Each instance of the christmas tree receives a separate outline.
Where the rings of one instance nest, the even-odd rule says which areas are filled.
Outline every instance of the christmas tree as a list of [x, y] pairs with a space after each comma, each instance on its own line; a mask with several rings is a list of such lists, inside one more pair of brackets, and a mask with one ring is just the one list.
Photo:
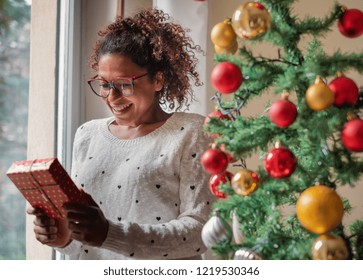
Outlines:
[[[217, 91], [212, 99], [217, 109], [206, 118], [205, 130], [210, 134], [213, 144], [202, 156], [202, 164], [206, 172], [211, 173], [210, 188], [219, 199], [213, 206], [215, 211], [201, 232], [204, 243], [223, 258], [246, 259], [363, 259], [363, 220], [342, 226], [343, 215], [351, 210], [350, 202], [335, 191], [343, 185], [354, 186], [363, 173], [363, 120], [359, 118], [362, 113], [363, 97], [356, 83], [343, 73], [350, 71], [363, 72], [363, 53], [343, 53], [338, 49], [330, 56], [326, 53], [320, 39], [336, 24], [342, 37], [355, 38], [363, 34], [363, 12], [337, 3], [325, 18], [300, 18], [292, 13], [294, 0], [243, 2], [226, 20], [215, 25], [211, 31], [211, 39], [215, 46], [215, 66], [211, 74], [211, 83]], [[241, 116], [241, 109], [249, 105], [249, 100], [260, 97], [267, 92], [281, 95], [281, 99], [266, 105], [256, 117]], [[270, 42], [276, 49], [276, 58], [270, 58], [254, 55], [250, 47], [261, 42]], [[255, 153], [260, 155], [260, 166], [255, 170], [248, 169], [248, 159]], [[312, 38], [305, 45], [300, 42], [306, 34]], [[290, 206], [293, 210], [286, 214], [281, 210]], [[235, 168], [233, 173], [226, 169], [232, 164]], [[246, 41], [254, 43], [247, 46]]]

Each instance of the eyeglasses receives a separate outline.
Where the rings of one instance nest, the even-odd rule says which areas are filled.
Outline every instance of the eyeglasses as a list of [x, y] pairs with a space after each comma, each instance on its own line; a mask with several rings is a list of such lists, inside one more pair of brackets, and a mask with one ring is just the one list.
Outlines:
[[125, 77], [121, 77], [117, 79], [111, 81], [107, 81], [101, 78], [97, 78], [96, 79], [97, 75], [91, 79], [87, 81], [92, 90], [96, 95], [101, 97], [106, 98], [108, 97], [111, 91], [111, 88], [115, 90], [115, 91], [123, 96], [129, 96], [133, 95], [134, 89], [134, 80], [136, 80], [147, 75], [149, 73], [144, 73], [144, 74], [132, 76]]

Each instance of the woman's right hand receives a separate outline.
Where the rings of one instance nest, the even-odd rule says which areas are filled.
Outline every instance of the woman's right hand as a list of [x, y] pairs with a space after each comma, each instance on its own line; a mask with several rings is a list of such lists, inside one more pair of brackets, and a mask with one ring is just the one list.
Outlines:
[[27, 209], [27, 214], [35, 216], [34, 222], [34, 229], [35, 235], [37, 240], [43, 244], [53, 247], [64, 247], [71, 242], [70, 233], [71, 233], [68, 228], [68, 223], [66, 220], [62, 219], [55, 220], [46, 215], [42, 209], [38, 208], [33, 208], [31, 207]]

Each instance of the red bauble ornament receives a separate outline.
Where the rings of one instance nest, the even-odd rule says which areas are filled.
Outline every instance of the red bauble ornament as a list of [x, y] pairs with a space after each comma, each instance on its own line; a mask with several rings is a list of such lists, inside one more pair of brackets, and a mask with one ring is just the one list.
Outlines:
[[349, 38], [354, 38], [358, 37], [363, 34], [363, 12], [357, 9], [349, 9], [344, 12], [344, 13], [338, 22], [338, 28], [341, 33], [345, 36]]
[[227, 196], [226, 194], [218, 190], [218, 187], [222, 184], [224, 184], [231, 181], [233, 177], [233, 175], [232, 173], [228, 171], [225, 171], [219, 174], [212, 175], [209, 182], [210, 189], [212, 193], [213, 194], [218, 197], [221, 198], [226, 198]]
[[295, 155], [287, 148], [282, 146], [280, 142], [278, 142], [275, 148], [269, 151], [265, 158], [264, 165], [265, 163], [265, 168], [271, 177], [276, 178], [282, 178], [289, 177], [295, 170], [297, 165], [297, 161]]
[[349, 121], [343, 126], [341, 137], [343, 145], [349, 150], [355, 152], [363, 152], [363, 120], [361, 119], [354, 119]]
[[279, 127], [281, 128], [285, 128], [291, 125], [295, 120], [297, 116], [297, 109], [294, 103], [290, 102], [288, 99], [287, 95], [289, 94], [285, 93], [284, 98], [273, 103], [270, 108], [269, 112], [270, 120]]
[[219, 149], [215, 148], [210, 148], [204, 152], [201, 158], [201, 162], [203, 167], [205, 171], [211, 174], [217, 174], [221, 173], [226, 170], [226, 169], [228, 165], [228, 160], [227, 156], [224, 152]]
[[334, 103], [333, 103], [336, 107], [349, 106], [353, 106], [358, 100], [359, 95], [359, 91], [358, 87], [355, 82], [351, 79], [344, 76], [344, 75], [340, 74], [340, 76], [339, 76], [329, 83], [328, 86], [330, 90], [334, 92]]
[[227, 94], [235, 92], [240, 86], [242, 84], [243, 78], [240, 68], [236, 65], [230, 62], [222, 62], [215, 66], [211, 73], [211, 80], [212, 84], [216, 90], [223, 94]]

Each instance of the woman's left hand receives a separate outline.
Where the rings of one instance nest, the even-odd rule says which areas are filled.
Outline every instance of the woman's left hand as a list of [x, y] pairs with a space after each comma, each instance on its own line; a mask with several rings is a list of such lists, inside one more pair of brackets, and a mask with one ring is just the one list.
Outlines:
[[62, 206], [67, 213], [68, 227], [71, 232], [71, 239], [80, 241], [84, 244], [92, 246], [100, 247], [106, 238], [108, 231], [108, 222], [104, 215], [102, 211], [97, 204], [90, 195], [85, 193], [88, 199], [88, 205], [81, 204], [75, 203], [67, 203]]

